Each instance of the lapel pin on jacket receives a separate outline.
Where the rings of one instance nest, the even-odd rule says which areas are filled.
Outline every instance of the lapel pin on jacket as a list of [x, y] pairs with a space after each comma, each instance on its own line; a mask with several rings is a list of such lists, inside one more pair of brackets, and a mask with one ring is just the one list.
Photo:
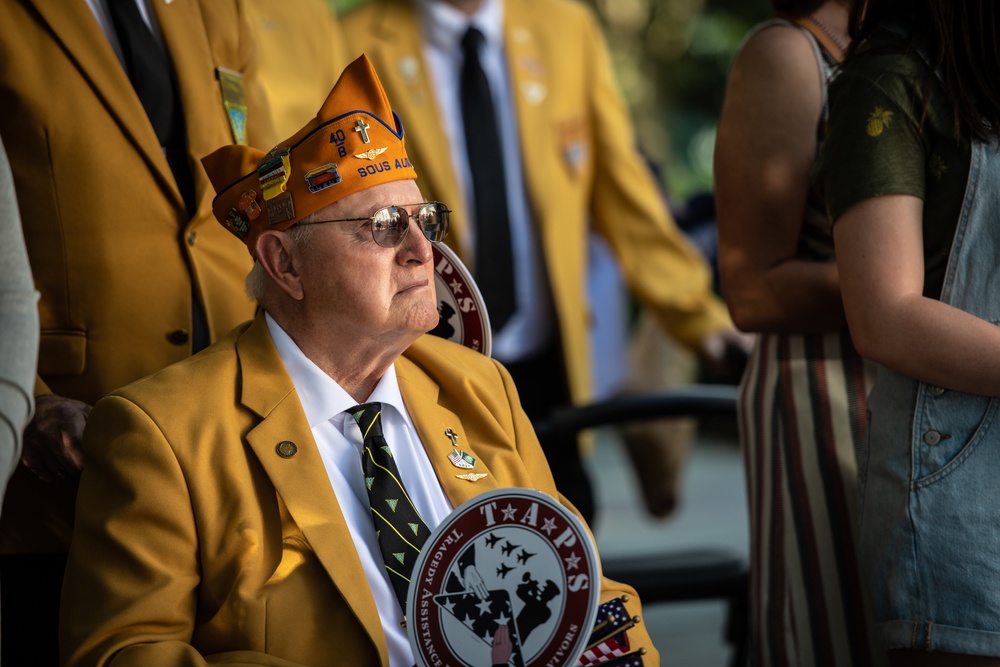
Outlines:
[[399, 60], [398, 67], [400, 74], [406, 84], [411, 85], [416, 84], [419, 78], [420, 66], [418, 59], [413, 56], [405, 56]]
[[[475, 465], [476, 459], [467, 453], [459, 449], [457, 444], [458, 436], [451, 428], [445, 429], [445, 434], [449, 439], [453, 448], [452, 452], [448, 456], [449, 461], [456, 467], [466, 469], [472, 469]], [[462, 478], [466, 477], [458, 476]]]
[[463, 474], [456, 475], [457, 478], [465, 480], [471, 482], [477, 482], [482, 479], [489, 475], [485, 473], [467, 473]]
[[[247, 145], [247, 115], [248, 109], [245, 98], [243, 76], [240, 72], [221, 67], [216, 67], [216, 77], [219, 83], [223, 100], [223, 105], [229, 120], [234, 142], [241, 145]], [[166, 0], [168, 5], [173, 0]]]
[[450, 462], [456, 467], [466, 469], [472, 469], [475, 465], [475, 458], [468, 454], [456, 448], [448, 456]]

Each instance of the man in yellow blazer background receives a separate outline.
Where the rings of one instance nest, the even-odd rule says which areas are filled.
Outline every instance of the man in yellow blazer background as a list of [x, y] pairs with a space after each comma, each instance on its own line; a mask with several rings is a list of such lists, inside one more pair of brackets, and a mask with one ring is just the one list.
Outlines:
[[337, 17], [327, 0], [246, 0], [247, 15], [257, 47], [258, 77], [267, 96], [277, 137], [290, 136], [312, 117], [348, 63], [347, 49]]
[[[630, 287], [676, 339], [705, 358], [719, 360], [728, 341], [739, 341], [724, 306], [712, 293], [707, 265], [674, 225], [658, 188], [640, 153], [628, 112], [613, 78], [609, 55], [598, 25], [589, 8], [569, 0], [371, 0], [340, 18], [353, 55], [364, 51], [383, 74], [385, 85], [405, 126], [414, 135], [408, 150], [420, 171], [425, 195], [450, 202], [455, 210], [449, 243], [477, 275], [473, 238], [477, 231], [470, 201], [471, 189], [456, 81], [462, 61], [461, 37], [468, 27], [475, 27], [486, 37], [481, 52], [502, 131], [515, 128], [514, 136], [501, 134], [504, 161], [522, 173], [506, 183], [512, 213], [519, 199], [530, 222], [516, 280], [529, 280], [521, 269], [533, 265], [529, 254], [537, 251], [538, 282], [517, 286], [519, 298], [528, 291], [538, 305], [531, 320], [514, 337], [521, 341], [539, 337], [525, 357], [516, 343], [502, 350], [505, 331], [494, 331], [494, 356], [510, 368], [529, 416], [536, 420], [561, 403], [587, 401], [593, 393], [589, 342], [591, 313], [602, 305], [586, 303], [587, 241], [591, 228], [605, 238], [619, 261]], [[560, 488], [588, 518], [594, 516], [589, 487], [572, 440], [549, 452]], [[546, 386], [536, 400], [530, 393], [534, 386]], [[495, 61], [496, 78], [490, 77], [489, 58]]]
[[[65, 665], [160, 667], [215, 664], [292, 666], [355, 665], [408, 667], [414, 663], [390, 569], [402, 563], [379, 551], [393, 532], [374, 517], [372, 486], [362, 471], [362, 434], [352, 417], [364, 405], [379, 401], [383, 433], [406, 497], [427, 525], [409, 525], [421, 539], [457, 505], [487, 490], [509, 486], [534, 488], [559, 498], [549, 469], [510, 377], [500, 364], [474, 351], [425, 334], [438, 323], [431, 244], [445, 238], [449, 211], [440, 203], [422, 203], [401, 130], [368, 59], [360, 58], [347, 68], [314, 120], [267, 154], [248, 147], [225, 147], [204, 160], [219, 193], [214, 203], [217, 219], [244, 242], [256, 261], [246, 283], [263, 307], [258, 316], [200, 354], [113, 393], [94, 407], [83, 441], [88, 463], [82, 474], [75, 535], [66, 575], [61, 631]], [[628, 631], [632, 651], [644, 650], [643, 665], [657, 667], [659, 656], [642, 624]], [[629, 587], [603, 580], [602, 599], [628, 594], [627, 614], [640, 613], [638, 598]], [[455, 438], [473, 467], [457, 468], [449, 458]]]
[[[126, 42], [109, 7], [122, 2], [64, 2], [60, 0], [11, 0], [0, 3], [0, 130], [10, 158], [32, 272], [39, 292], [41, 333], [35, 417], [26, 434], [23, 461], [10, 484], [4, 504], [0, 548], [4, 556], [4, 663], [18, 641], [34, 646], [30, 661], [9, 660], [10, 664], [49, 664], [39, 650], [55, 651], [55, 602], [71, 531], [80, 455], [79, 440], [90, 406], [105, 393], [190, 355], [253, 314], [255, 305], [243, 294], [242, 281], [250, 262], [211, 219], [212, 188], [197, 159], [233, 141], [272, 142], [275, 138], [266, 105], [254, 80], [254, 49], [241, 0], [153, 0], [128, 6], [145, 24], [145, 41], [165, 56], [179, 120], [178, 161], [172, 165], [127, 71]], [[32, 606], [51, 603], [52, 619], [32, 617]], [[190, 175], [179, 180], [173, 172], [178, 165]], [[22, 630], [9, 631], [9, 622], [23, 622]], [[17, 602], [16, 587], [24, 588], [24, 599]]]

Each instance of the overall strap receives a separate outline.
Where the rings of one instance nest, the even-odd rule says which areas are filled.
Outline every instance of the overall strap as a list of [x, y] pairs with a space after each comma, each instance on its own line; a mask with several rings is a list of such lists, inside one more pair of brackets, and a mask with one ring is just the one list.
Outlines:
[[822, 47], [835, 63], [842, 63], [846, 53], [841, 48], [818, 24], [806, 17], [797, 17], [788, 19], [794, 24], [810, 33], [813, 37]]

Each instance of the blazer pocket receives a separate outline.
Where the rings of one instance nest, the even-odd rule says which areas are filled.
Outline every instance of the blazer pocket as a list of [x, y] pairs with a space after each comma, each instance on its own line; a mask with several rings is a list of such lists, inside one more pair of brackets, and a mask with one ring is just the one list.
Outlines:
[[80, 330], [41, 330], [40, 335], [40, 342], [38, 366], [38, 374], [43, 377], [80, 375], [84, 372], [86, 357], [86, 346], [87, 338], [86, 331]]

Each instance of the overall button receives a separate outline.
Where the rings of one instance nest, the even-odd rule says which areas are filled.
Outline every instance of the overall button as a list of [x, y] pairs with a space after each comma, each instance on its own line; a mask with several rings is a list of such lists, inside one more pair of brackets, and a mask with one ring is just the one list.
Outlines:
[[190, 337], [188, 332], [183, 329], [177, 329], [167, 334], [167, 340], [172, 344], [180, 346], [188, 343]]
[[197, 232], [191, 229], [186, 236], [186, 240], [189, 246], [194, 246], [197, 240]]
[[929, 386], [927, 392], [934, 397], [938, 397], [944, 394], [946, 390], [942, 387], [936, 386]]
[[931, 430], [924, 433], [923, 438], [924, 443], [932, 446], [939, 444], [942, 438], [941, 433], [935, 430]]

